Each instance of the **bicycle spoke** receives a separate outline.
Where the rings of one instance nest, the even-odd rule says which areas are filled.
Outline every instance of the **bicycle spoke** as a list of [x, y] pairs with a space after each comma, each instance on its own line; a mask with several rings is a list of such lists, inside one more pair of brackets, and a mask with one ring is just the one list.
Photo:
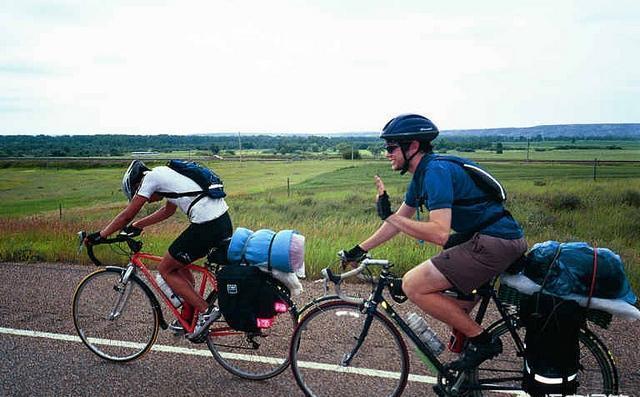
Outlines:
[[[331, 302], [313, 310], [306, 316], [294, 335], [291, 345], [291, 359], [296, 380], [306, 393], [315, 396], [395, 396], [400, 394], [406, 385], [409, 366], [408, 357], [404, 343], [397, 330], [376, 313], [363, 340], [359, 341], [366, 316], [360, 312], [358, 306], [345, 303]], [[345, 356], [349, 356], [349, 360], [345, 361]]]
[[[472, 371], [470, 383], [474, 387], [483, 390], [483, 395], [491, 395], [500, 396], [505, 395], [497, 390], [520, 390], [522, 383], [522, 372], [524, 364], [523, 358], [518, 355], [514, 340], [511, 337], [505, 324], [503, 323], [494, 330], [493, 334], [501, 336], [503, 344], [503, 353], [496, 358], [483, 363], [476, 371]], [[578, 374], [578, 395], [585, 395], [597, 393], [612, 394], [617, 393], [617, 378], [613, 362], [608, 357], [606, 351], [597, 341], [590, 331], [581, 330], [579, 337], [580, 347], [580, 362], [582, 367]], [[518, 333], [524, 339], [524, 329], [519, 327]], [[493, 389], [493, 393], [487, 389]]]
[[289, 366], [288, 355], [288, 349], [290, 338], [296, 323], [296, 319], [293, 311], [276, 315], [272, 326], [258, 333], [247, 333], [234, 330], [222, 319], [214, 323], [211, 327], [207, 339], [207, 344], [215, 360], [224, 368], [235, 375], [243, 378], [255, 380], [268, 379], [284, 371]]
[[74, 323], [80, 337], [90, 350], [102, 358], [113, 361], [128, 361], [139, 357], [148, 351], [154, 342], [157, 335], [159, 323], [158, 315], [153, 308], [147, 295], [137, 281], [131, 279], [124, 287], [120, 282], [120, 271], [113, 269], [102, 269], [87, 276], [78, 287], [74, 296], [73, 307]]
[[113, 306], [114, 307], [109, 316], [107, 320], [116, 320], [122, 313], [122, 312], [126, 307], [128, 299], [131, 293], [133, 287], [133, 283], [127, 283], [127, 285], [123, 285], [119, 283], [114, 289], [117, 293], [115, 295], [115, 302]]

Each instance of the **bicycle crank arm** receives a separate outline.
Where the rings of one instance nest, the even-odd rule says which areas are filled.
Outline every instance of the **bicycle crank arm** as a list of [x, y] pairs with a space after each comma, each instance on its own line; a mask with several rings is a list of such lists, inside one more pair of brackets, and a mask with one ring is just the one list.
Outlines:
[[467, 377], [465, 372], [460, 373], [460, 374], [451, 388], [451, 392], [455, 395], [459, 393], [462, 386], [465, 382]]

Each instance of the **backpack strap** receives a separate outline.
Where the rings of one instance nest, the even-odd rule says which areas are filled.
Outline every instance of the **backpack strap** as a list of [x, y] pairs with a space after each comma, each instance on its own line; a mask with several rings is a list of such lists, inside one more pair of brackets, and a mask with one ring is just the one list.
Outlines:
[[195, 196], [205, 193], [201, 190], [199, 191], [195, 191], [179, 193], [173, 192], [154, 192], [156, 193], [163, 197], [168, 198], [174, 198], [172, 199], [188, 196]]
[[190, 204], [188, 207], [187, 212], [187, 216], [190, 217], [190, 212], [194, 205], [198, 202], [203, 198], [207, 196], [207, 194], [206, 193], [202, 193], [194, 199]]
[[278, 232], [274, 233], [270, 241], [267, 257], [267, 268], [269, 272], [270, 274], [272, 270], [271, 259], [271, 255], [272, 247], [277, 233]]
[[589, 309], [591, 301], [595, 288], [596, 279], [597, 267], [598, 267], [597, 260], [598, 253], [597, 252], [597, 246], [595, 242], [594, 244], [594, 257], [593, 264], [592, 277], [587, 304], [586, 307], [587, 311]]
[[546, 284], [550, 275], [552, 267], [555, 265], [558, 258], [561, 252], [562, 248], [561, 242], [560, 244], [559, 242], [557, 250], [553, 258], [549, 264], [549, 267], [541, 285], [540, 292], [542, 292], [543, 291]]
[[224, 186], [221, 184], [211, 184], [208, 188], [204, 190], [184, 192], [179, 193], [175, 192], [155, 192], [163, 197], [168, 198], [178, 198], [188, 196], [196, 196], [201, 194], [208, 195], [214, 198], [220, 198], [211, 196], [212, 191], [216, 189], [220, 189]]
[[242, 249], [242, 251], [240, 257], [240, 264], [243, 264], [248, 265], [248, 264], [245, 257], [248, 246], [248, 242], [251, 237], [254, 234], [252, 233], [247, 239]]
[[504, 217], [507, 216], [511, 217], [512, 216], [510, 212], [508, 210], [504, 209], [503, 211], [496, 214], [491, 217], [483, 222], [479, 225], [476, 228], [478, 232], [492, 225]]
[[481, 196], [473, 198], [461, 199], [457, 199], [452, 202], [453, 205], [460, 206], [469, 206], [477, 204], [486, 203], [486, 202], [495, 201], [494, 199], [487, 195], [483, 196]]
[[508, 210], [504, 210], [496, 214], [485, 221], [476, 227], [475, 231], [460, 233], [457, 232], [450, 235], [447, 241], [443, 247], [443, 249], [447, 249], [463, 243], [470, 240], [475, 234], [489, 226], [495, 223], [501, 219], [506, 216], [511, 216], [511, 214]]
[[154, 192], [163, 197], [168, 198], [176, 199], [177, 198], [189, 196], [197, 196], [189, 205], [187, 211], [187, 216], [190, 217], [190, 212], [194, 205], [198, 202], [203, 198], [208, 196], [208, 193], [203, 191], [194, 191], [190, 192], [179, 193], [173, 192]]

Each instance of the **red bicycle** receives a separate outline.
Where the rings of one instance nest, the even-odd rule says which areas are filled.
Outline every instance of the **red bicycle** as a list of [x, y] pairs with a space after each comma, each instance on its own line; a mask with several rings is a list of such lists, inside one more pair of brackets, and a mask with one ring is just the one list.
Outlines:
[[[103, 244], [119, 249], [122, 254], [130, 257], [126, 267], [105, 266], [95, 257], [93, 245], [86, 245], [88, 256], [95, 265], [101, 268], [87, 275], [78, 285], [73, 296], [73, 318], [76, 329], [83, 343], [94, 353], [106, 360], [117, 362], [127, 362], [141, 357], [151, 349], [155, 342], [160, 328], [168, 329], [158, 296], [188, 334], [193, 331], [198, 312], [190, 318], [184, 318], [180, 312], [163, 293], [145, 262], [160, 262], [162, 257], [142, 252], [143, 242], [121, 233], [114, 238], [106, 239]], [[212, 324], [200, 343], [205, 341], [215, 360], [228, 371], [240, 377], [255, 380], [268, 379], [284, 371], [289, 366], [288, 351], [289, 341], [298, 319], [298, 311], [290, 297], [289, 290], [276, 280], [271, 279], [287, 309], [284, 313], [277, 315], [270, 324], [256, 332], [237, 331], [230, 327], [222, 317]], [[211, 262], [209, 255], [204, 267], [192, 264], [185, 267], [193, 272], [196, 283], [196, 291], [212, 305], [217, 301], [217, 284], [215, 275], [218, 265]], [[86, 233], [79, 232], [81, 249]]]

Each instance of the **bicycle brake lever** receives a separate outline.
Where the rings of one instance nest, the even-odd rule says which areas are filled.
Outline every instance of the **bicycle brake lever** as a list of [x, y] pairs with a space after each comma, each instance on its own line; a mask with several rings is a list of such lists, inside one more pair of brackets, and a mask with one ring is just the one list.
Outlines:
[[84, 247], [84, 241], [86, 237], [87, 233], [84, 231], [80, 231], [77, 233], [78, 237], [78, 245], [77, 252], [79, 255], [82, 251]]

